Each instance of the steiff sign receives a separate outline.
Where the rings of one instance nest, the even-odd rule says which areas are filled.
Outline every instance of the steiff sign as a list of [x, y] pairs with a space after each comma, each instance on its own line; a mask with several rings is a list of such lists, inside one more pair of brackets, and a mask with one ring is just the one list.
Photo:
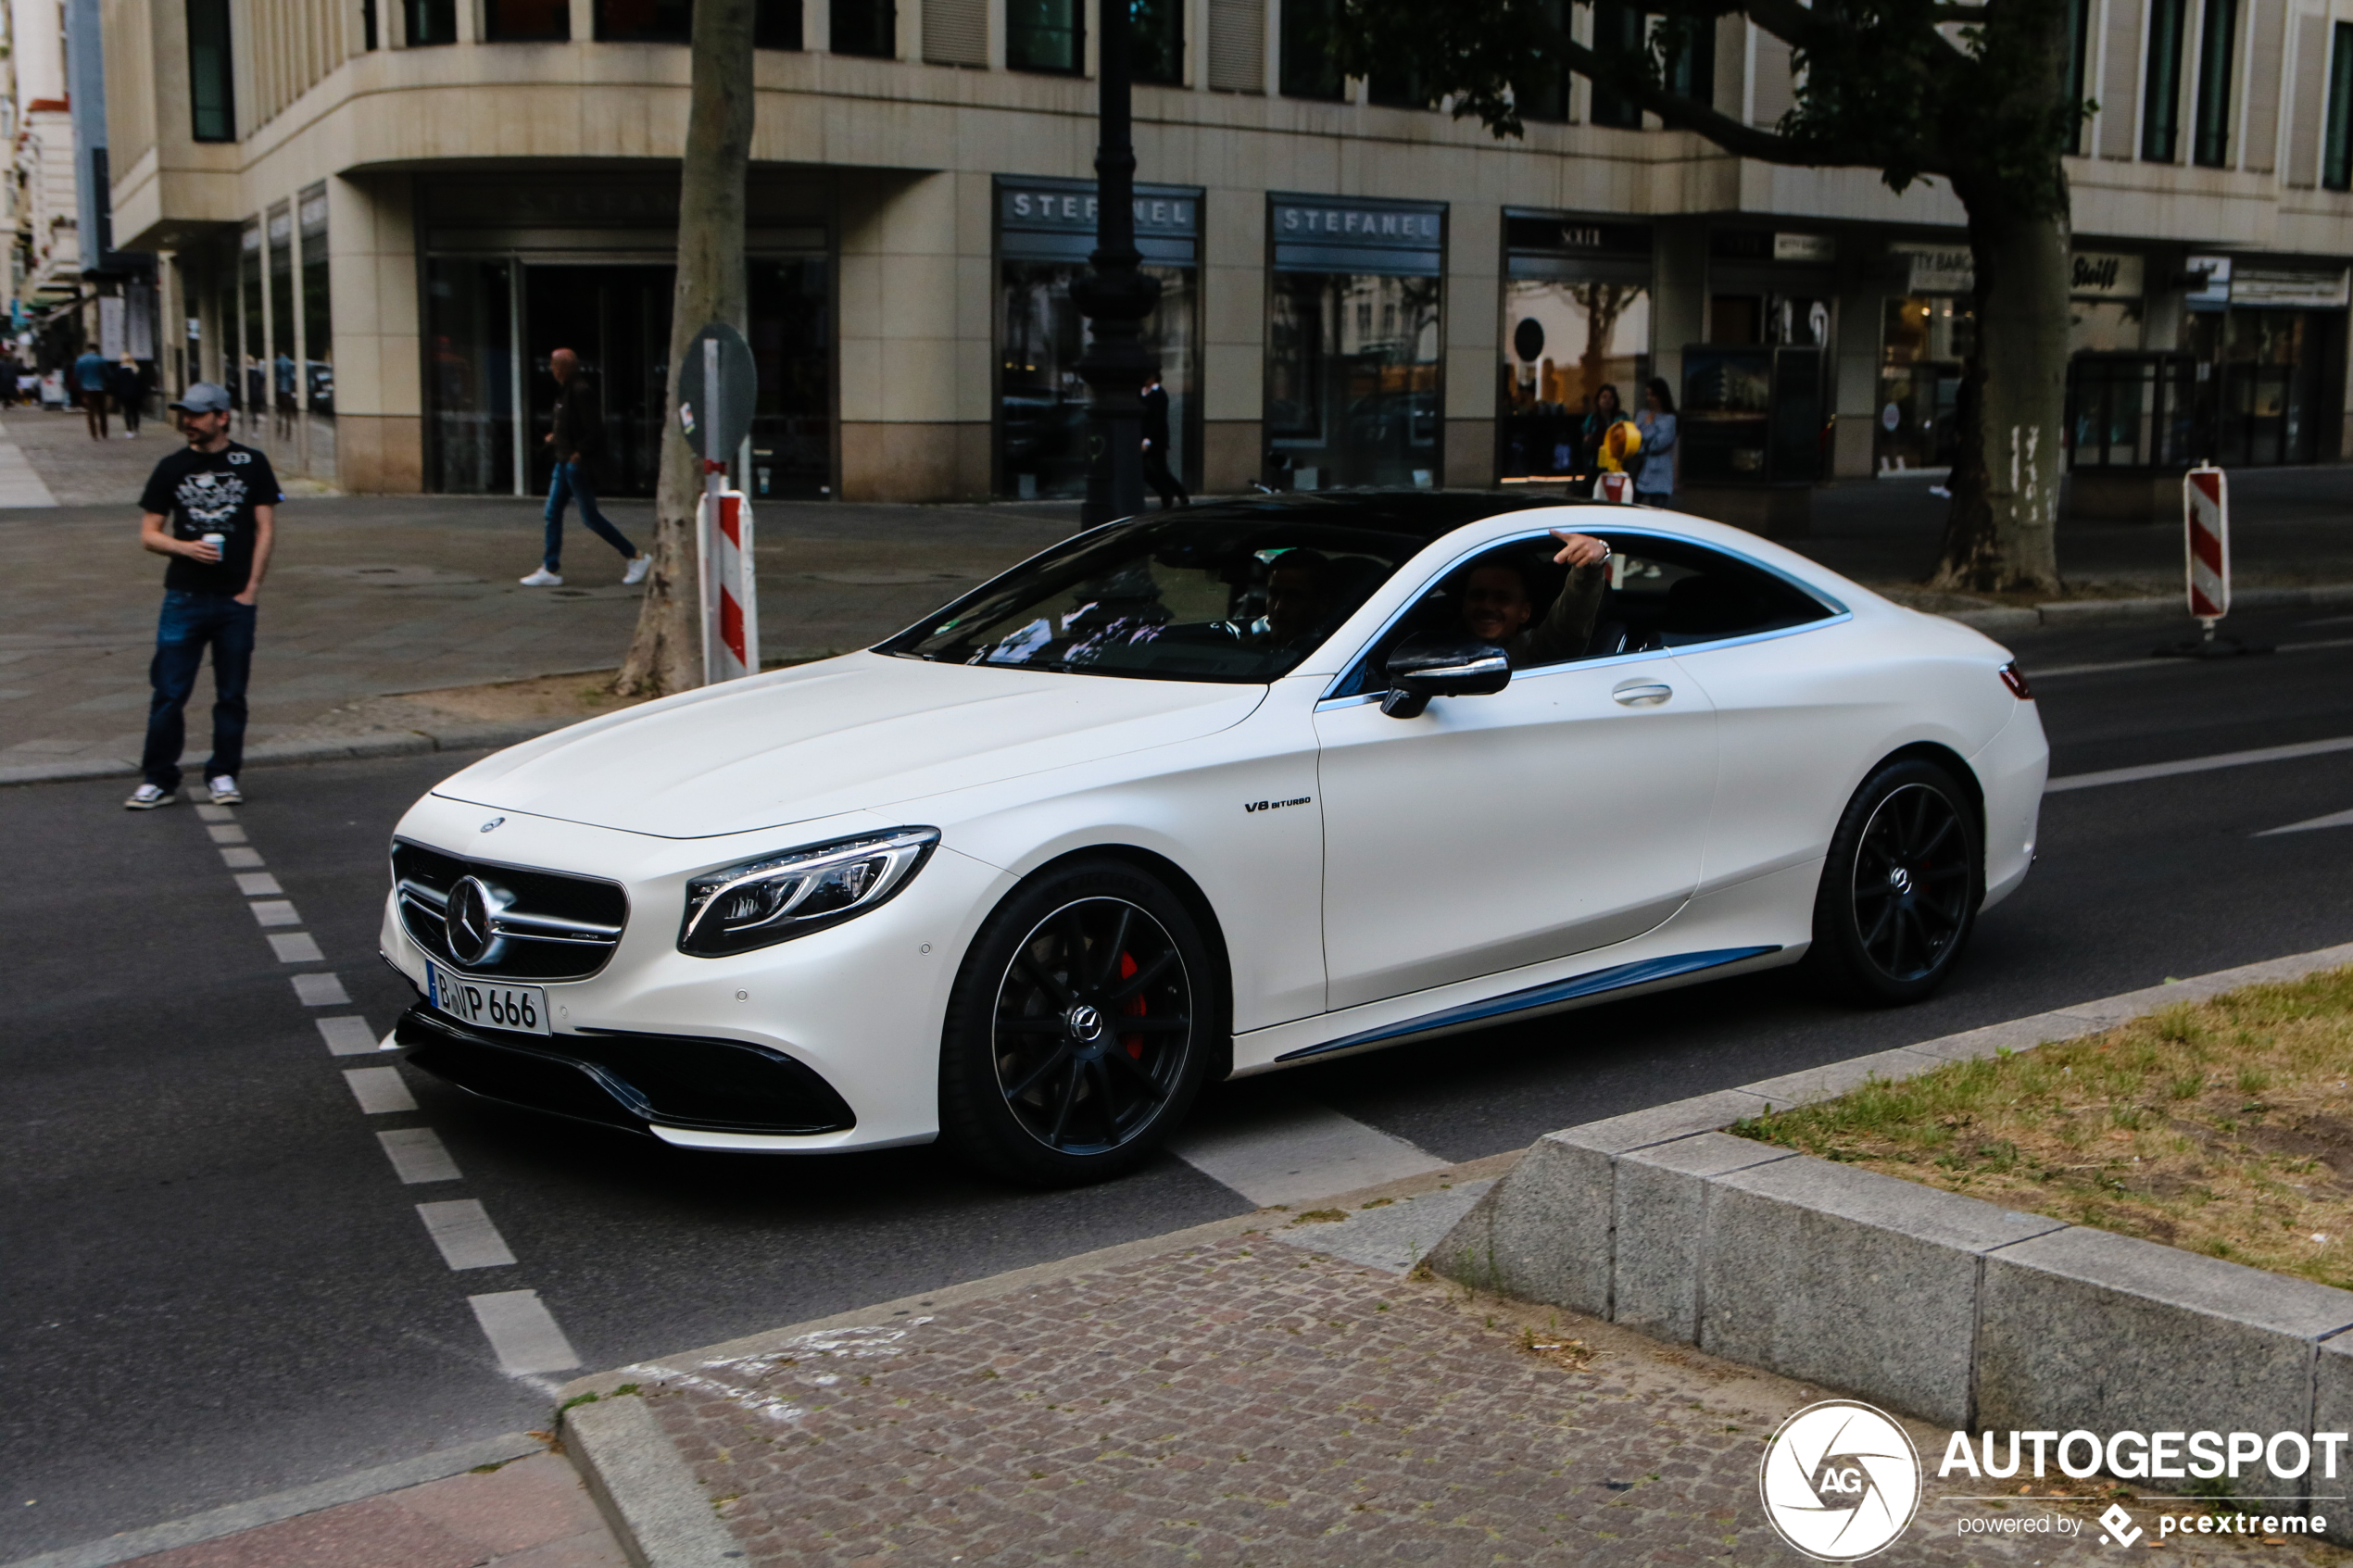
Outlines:
[[1269, 226], [1277, 270], [1379, 273], [1392, 275], [1436, 275], [1442, 270], [1445, 211], [1444, 205], [1305, 197], [1274, 196], [1269, 198]]
[[2144, 258], [2136, 255], [2081, 252], [2071, 254], [2070, 294], [2079, 297], [2139, 298], [2144, 292]]

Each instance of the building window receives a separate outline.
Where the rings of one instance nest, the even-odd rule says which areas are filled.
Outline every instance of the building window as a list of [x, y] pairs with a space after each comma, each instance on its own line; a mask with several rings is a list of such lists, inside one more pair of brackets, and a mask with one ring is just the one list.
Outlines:
[[1170, 85], [1182, 85], [1184, 63], [1183, 0], [1129, 0], [1131, 21], [1131, 65], [1136, 81]]
[[799, 51], [803, 47], [802, 0], [757, 0], [754, 31], [755, 48]]
[[374, 51], [379, 47], [379, 36], [376, 0], [362, 0], [361, 10], [364, 50]]
[[[2069, 76], [2070, 107], [2079, 109], [2085, 100], [2085, 86], [2092, 0], [2073, 0], [2070, 9]], [[2072, 122], [2069, 150], [2080, 156], [2086, 151], [2084, 141], [2089, 117], [2079, 112]]]
[[1084, 68], [1084, 21], [1081, 0], [1006, 0], [1006, 57], [1010, 69], [1076, 75]]
[[2194, 161], [2204, 167], [2225, 168], [2230, 154], [2231, 105], [2236, 25], [2236, 0], [2206, 0], [2201, 41], [2196, 116], [2193, 151]]
[[830, 0], [831, 53], [881, 58], [896, 57], [897, 51], [895, 7], [891, 0]]
[[1282, 95], [1336, 101], [1343, 97], [1343, 83], [1327, 37], [1338, 9], [1333, 0], [1284, 0], [1280, 19], [1278, 87]]
[[412, 47], [447, 44], [456, 42], [456, 0], [403, 0], [406, 45]]
[[[1713, 19], [1702, 19], [1691, 24], [1690, 33], [1673, 52], [1667, 65], [1666, 90], [1703, 107], [1713, 107], [1715, 66], [1716, 23]], [[2079, 7], [2088, 6], [2089, 0], [2078, 0]]]
[[2187, 0], [2150, 0], [2145, 97], [2145, 111], [2141, 155], [2144, 161], [2169, 163], [2175, 161], [2179, 129], [2179, 91]]
[[570, 19], [568, 0], [484, 0], [484, 40], [491, 42], [559, 42], [570, 39]]
[[[1522, 79], [1513, 82], [1514, 100], [1523, 119], [1533, 121], [1562, 123], [1568, 121], [1570, 73], [1560, 64], [1539, 59], [1531, 61]], [[1566, 0], [1539, 0], [1545, 20], [1565, 33], [1570, 28]]]
[[2331, 61], [2322, 180], [2326, 188], [2341, 192], [2353, 189], [2353, 22], [2337, 22], [2334, 31], [2334, 48]]
[[[1639, 64], [1645, 49], [1643, 12], [1625, 0], [1597, 0], [1592, 10], [1592, 46], [1597, 56]], [[1606, 89], [1597, 80], [1593, 85], [1591, 119], [1593, 124], [1626, 129], [1640, 129], [1642, 112], [1635, 103]]]
[[596, 0], [596, 30], [598, 41], [611, 42], [688, 44], [691, 36], [691, 0]]
[[191, 88], [193, 140], [202, 143], [232, 142], [235, 139], [231, 44], [230, 0], [186, 0], [186, 20]]

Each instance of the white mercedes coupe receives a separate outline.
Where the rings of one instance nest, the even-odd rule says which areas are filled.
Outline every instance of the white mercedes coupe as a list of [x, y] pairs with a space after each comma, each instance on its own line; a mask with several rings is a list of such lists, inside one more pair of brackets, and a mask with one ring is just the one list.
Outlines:
[[706, 1149], [812, 1153], [945, 1141], [988, 1172], [1038, 1185], [1092, 1181], [1134, 1168], [1177, 1125], [1202, 1084], [1803, 960], [1831, 988], [1863, 1003], [1921, 998], [1952, 971], [1980, 913], [2019, 887], [2032, 859], [2048, 748], [2028, 686], [2006, 651], [1969, 628], [1899, 607], [1790, 551], [1733, 528], [1663, 511], [1477, 494], [1271, 495], [1135, 518], [1080, 533], [870, 650], [736, 680], [574, 725], [469, 766], [415, 804], [396, 828], [381, 946], [420, 995], [396, 1034], [415, 1065], [475, 1095]]

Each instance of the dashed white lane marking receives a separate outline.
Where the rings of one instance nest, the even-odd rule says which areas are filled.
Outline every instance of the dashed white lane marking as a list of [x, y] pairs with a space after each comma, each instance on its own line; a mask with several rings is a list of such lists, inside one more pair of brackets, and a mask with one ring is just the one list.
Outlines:
[[283, 926], [299, 926], [302, 922], [295, 905], [288, 899], [260, 899], [253, 902], [248, 907], [258, 923], [265, 928]]
[[2246, 765], [2300, 759], [2353, 750], [2353, 735], [2221, 754], [2173, 761], [2070, 775], [2050, 780], [2045, 786], [2045, 794], [2147, 780]]
[[381, 1047], [365, 1019], [358, 1015], [320, 1017], [315, 1021], [321, 1035], [332, 1055], [344, 1056], [375, 1053]]
[[280, 961], [288, 963], [323, 961], [323, 955], [313, 936], [306, 931], [287, 934], [271, 934], [268, 938]]
[[0, 435], [0, 507], [54, 508], [58, 504], [54, 495], [14, 442]]
[[2267, 836], [2335, 827], [2353, 826], [2353, 809], [2348, 809], [2260, 832], [2253, 836]]
[[396, 1069], [390, 1067], [346, 1069], [344, 1075], [364, 1114], [373, 1115], [417, 1110], [417, 1103]]
[[350, 999], [337, 973], [330, 972], [297, 974], [290, 978], [299, 999], [306, 1007], [338, 1006], [350, 1005]]
[[[418, 1204], [415, 1208], [451, 1271], [513, 1265], [517, 1261], [478, 1200], [465, 1199]], [[550, 1316], [547, 1326], [554, 1326]]]
[[384, 1131], [377, 1135], [402, 1184], [414, 1185], [461, 1179], [459, 1172], [435, 1132], [428, 1126]]
[[225, 865], [232, 869], [261, 867], [264, 862], [258, 850], [243, 847], [231, 847], [220, 848], [220, 853]]
[[216, 845], [242, 845], [247, 842], [245, 831], [242, 826], [232, 822], [207, 825], [206, 833]]
[[235, 821], [233, 810], [228, 806], [200, 803], [194, 807], [199, 821], [209, 822], [222, 822]]
[[236, 874], [235, 879], [241, 894], [249, 897], [281, 894], [284, 891], [272, 873], [265, 872], [248, 872]]
[[1321, 1106], [1290, 1106], [1244, 1122], [1181, 1133], [1170, 1142], [1171, 1150], [1192, 1166], [1260, 1206], [1291, 1203], [1441, 1169], [1447, 1164], [1412, 1144]]
[[574, 1369], [582, 1362], [535, 1291], [527, 1289], [472, 1296], [468, 1299], [504, 1371], [512, 1374], [548, 1373]]

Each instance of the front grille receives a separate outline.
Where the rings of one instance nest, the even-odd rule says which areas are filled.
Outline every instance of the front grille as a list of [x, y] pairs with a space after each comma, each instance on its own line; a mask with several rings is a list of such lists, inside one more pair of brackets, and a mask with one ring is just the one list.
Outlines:
[[[402, 922], [410, 938], [443, 963], [469, 974], [532, 980], [571, 980], [592, 976], [607, 963], [625, 926], [629, 906], [624, 890], [613, 882], [463, 859], [396, 838], [391, 850], [392, 871]], [[463, 961], [450, 951], [445, 920], [449, 891], [468, 875], [481, 882], [499, 905], [491, 917], [495, 939], [481, 961]]]
[[399, 1019], [396, 1037], [415, 1065], [480, 1097], [572, 1118], [641, 1130], [649, 1123], [686, 1129], [805, 1136], [853, 1127], [856, 1117], [837, 1092], [815, 1070], [780, 1051], [735, 1040], [617, 1032], [537, 1036], [464, 1024], [420, 1003]]

